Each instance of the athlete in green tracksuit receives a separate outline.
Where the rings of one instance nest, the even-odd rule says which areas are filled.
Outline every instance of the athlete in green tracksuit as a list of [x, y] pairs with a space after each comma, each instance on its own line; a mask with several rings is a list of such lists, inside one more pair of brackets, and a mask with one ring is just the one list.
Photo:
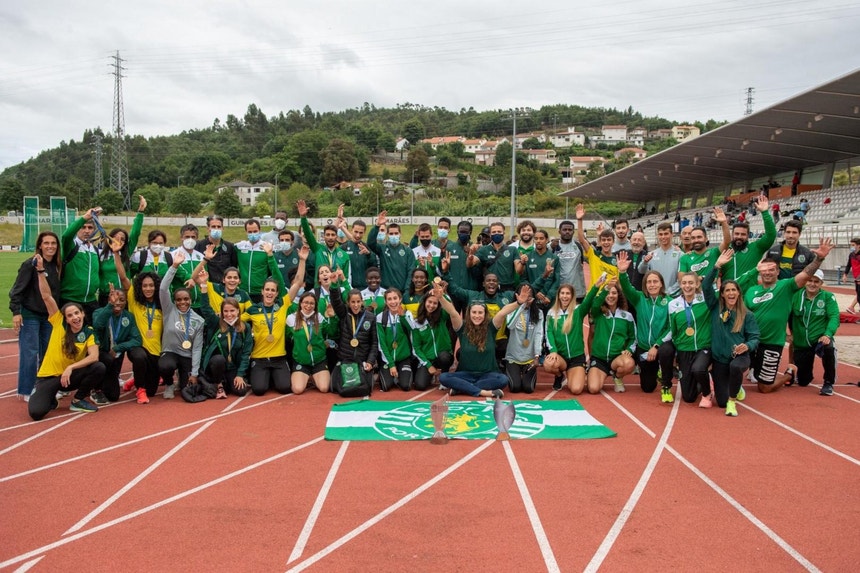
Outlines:
[[75, 220], [63, 233], [61, 239], [61, 253], [63, 265], [60, 292], [60, 306], [68, 302], [76, 302], [83, 305], [86, 315], [86, 320], [91, 321], [93, 312], [98, 308], [98, 296], [100, 280], [99, 274], [100, 266], [98, 252], [89, 240], [96, 232], [93, 216], [98, 212], [97, 208], [86, 211], [84, 215]]

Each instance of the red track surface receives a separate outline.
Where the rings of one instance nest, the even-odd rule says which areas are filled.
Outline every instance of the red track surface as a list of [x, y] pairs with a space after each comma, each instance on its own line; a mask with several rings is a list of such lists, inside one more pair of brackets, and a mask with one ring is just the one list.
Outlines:
[[[588, 441], [455, 442], [440, 448], [424, 442], [327, 442], [321, 439], [330, 405], [341, 399], [312, 391], [299, 397], [271, 395], [190, 404], [156, 398], [147, 406], [124, 400], [95, 414], [69, 414], [67, 399], [43, 421], [33, 424], [16, 396], [17, 344], [0, 344], [0, 539], [0, 565], [11, 571], [29, 563], [35, 571], [288, 571], [538, 571], [542, 570], [667, 571], [677, 570], [730, 571], [857, 570], [860, 548], [855, 542], [860, 524], [860, 388], [842, 384], [860, 380], [860, 368], [840, 364], [836, 396], [820, 398], [816, 388], [789, 388], [764, 396], [750, 388], [736, 419], [686, 404], [662, 405], [658, 394], [644, 395], [631, 375], [626, 394], [581, 395], [580, 400], [591, 414], [618, 433], [618, 438]], [[439, 391], [427, 393], [374, 393], [374, 400], [435, 399]], [[552, 393], [550, 379], [542, 374], [534, 399], [568, 399], [569, 392]]]

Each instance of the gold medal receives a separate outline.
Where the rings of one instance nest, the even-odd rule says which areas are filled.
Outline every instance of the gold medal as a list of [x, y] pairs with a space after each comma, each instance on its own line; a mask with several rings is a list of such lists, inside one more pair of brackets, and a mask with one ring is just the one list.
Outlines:
[[396, 341], [392, 343], [392, 348], [395, 349], [397, 348], [397, 343]]
[[307, 349], [308, 353], [312, 353], [313, 351], [313, 346], [310, 344], [308, 344]]
[[266, 337], [266, 341], [270, 343], [274, 342], [275, 340], [275, 339], [274, 335], [270, 334]]
[[685, 333], [688, 336], [693, 336], [695, 333], [694, 327], [690, 326], [686, 328]]
[[438, 276], [433, 279], [434, 284], [439, 285], [442, 281], [442, 279]]
[[147, 338], [154, 338], [155, 334], [153, 330], [152, 329], [148, 329], [146, 333]]
[[352, 338], [350, 342], [350, 346], [354, 348], [358, 347], [359, 343], [359, 342], [356, 338]]
[[530, 345], [530, 341], [529, 339], [525, 339], [524, 341], [523, 339], [522, 346], [525, 347], [529, 347]]
[[191, 341], [187, 340], [184, 340], [181, 345], [181, 347], [185, 350], [187, 350], [191, 349], [192, 345]]

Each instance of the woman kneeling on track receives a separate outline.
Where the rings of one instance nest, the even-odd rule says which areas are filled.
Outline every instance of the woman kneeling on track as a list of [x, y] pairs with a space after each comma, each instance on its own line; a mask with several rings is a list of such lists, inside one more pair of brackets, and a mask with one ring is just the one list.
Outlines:
[[679, 383], [683, 400], [688, 403], [694, 402], [701, 392], [702, 398], [701, 407], [706, 408], [711, 407], [709, 370], [711, 359], [710, 348], [712, 340], [710, 310], [699, 286], [699, 277], [696, 273], [688, 272], [682, 274], [679, 280], [681, 295], [669, 302], [669, 317], [673, 343], [677, 351], [677, 359], [680, 372]]
[[563, 384], [567, 385], [571, 392], [576, 395], [581, 394], [586, 385], [586, 367], [585, 344], [583, 334], [583, 323], [590, 310], [593, 301], [605, 278], [601, 278], [588, 292], [582, 303], [574, 308], [576, 297], [575, 288], [569, 284], [562, 284], [559, 288], [553, 305], [547, 313], [546, 324], [546, 340], [549, 353], [544, 360], [544, 369], [555, 377], [553, 389], [560, 390]]
[[332, 322], [317, 311], [317, 300], [314, 291], [308, 291], [301, 295], [298, 302], [298, 309], [287, 317], [288, 333], [294, 341], [292, 355], [294, 367], [291, 377], [291, 389], [294, 394], [302, 394], [310, 382], [321, 392], [326, 393], [330, 391], [330, 373], [327, 367], [327, 348], [326, 339], [335, 337], [337, 332], [331, 332]]
[[502, 390], [507, 384], [507, 376], [500, 372], [496, 358], [496, 333], [504, 326], [506, 316], [513, 312], [521, 305], [526, 303], [530, 295], [528, 289], [517, 294], [517, 299], [501, 308], [491, 320], [486, 305], [481, 301], [473, 301], [466, 307], [467, 317], [465, 321], [457, 314], [451, 314], [452, 326], [457, 334], [460, 345], [460, 355], [456, 372], [441, 373], [440, 384], [450, 389], [452, 395], [465, 394], [476, 397], [502, 397]]
[[33, 259], [38, 277], [40, 293], [45, 304], [52, 330], [45, 357], [37, 373], [35, 389], [28, 403], [29, 414], [33, 420], [41, 420], [49, 411], [58, 407], [56, 393], [62, 388], [76, 391], [69, 409], [75, 412], [95, 412], [99, 409], [88, 400], [90, 392], [105, 375], [105, 365], [98, 361], [99, 351], [92, 328], [84, 324], [84, 310], [79, 303], [67, 303], [61, 311], [53, 297], [46, 276], [44, 263], [40, 255], [35, 255]]
[[615, 392], [625, 392], [623, 377], [632, 373], [635, 367], [633, 353], [636, 343], [634, 318], [627, 310], [627, 304], [619, 286], [617, 278], [613, 278], [597, 296], [591, 310], [594, 332], [594, 336], [591, 345], [591, 353], [587, 378], [588, 392], [594, 394], [600, 392], [607, 376], [613, 376]]
[[189, 384], [196, 384], [199, 372], [204, 339], [204, 319], [191, 309], [192, 293], [188, 288], [176, 288], [171, 298], [170, 287], [178, 268], [185, 260], [185, 253], [180, 249], [172, 254], [172, 263], [162, 280], [159, 289], [159, 295], [163, 316], [162, 352], [158, 362], [159, 372], [166, 385], [163, 396], [166, 399], [173, 399], [177, 390], [177, 385], [173, 383], [174, 373], [178, 372], [178, 388], [180, 392]]
[[743, 401], [745, 394], [742, 385], [743, 378], [751, 363], [750, 355], [758, 346], [760, 335], [759, 327], [752, 312], [746, 308], [738, 283], [732, 280], [722, 280], [718, 300], [713, 290], [713, 285], [721, 267], [731, 260], [733, 253], [732, 249], [727, 249], [720, 256], [702, 284], [702, 289], [711, 314], [712, 341], [711, 345], [712, 359], [712, 369], [711, 374], [714, 386], [714, 396], [719, 407], [726, 409], [726, 416], [737, 416], [736, 400]]
[[249, 391], [248, 373], [253, 342], [250, 328], [240, 319], [242, 303], [235, 298], [229, 296], [220, 300], [220, 314], [216, 314], [210, 305], [209, 288], [212, 283], [207, 282], [208, 277], [204, 271], [198, 281], [201, 294], [200, 311], [206, 322], [206, 338], [208, 342], [203, 350], [201, 365], [201, 378], [207, 383], [216, 385], [215, 399], [225, 399], [229, 393], [242, 397]]
[[[251, 353], [250, 384], [252, 392], [260, 397], [273, 385], [280, 394], [288, 394], [291, 390], [290, 372], [286, 352], [286, 319], [291, 302], [303, 285], [306, 265], [309, 249], [305, 243], [299, 251], [300, 260], [297, 272], [289, 290], [279, 302], [278, 297], [284, 288], [282, 274], [279, 272], [266, 279], [263, 285], [261, 301], [252, 305], [242, 315], [240, 319], [251, 324], [254, 343]], [[263, 247], [269, 257], [273, 257], [272, 245], [264, 242]]]
[[428, 388], [432, 379], [438, 377], [440, 373], [448, 371], [454, 362], [453, 347], [448, 329], [450, 316], [458, 314], [452, 302], [445, 294], [445, 283], [434, 284], [432, 291], [425, 294], [420, 303], [414, 317], [407, 310], [407, 316], [411, 329], [412, 345], [417, 364], [414, 379], [414, 386], [416, 390], [422, 391]]
[[543, 346], [544, 332], [544, 316], [534, 299], [534, 293], [532, 287], [526, 283], [521, 283], [517, 290], [517, 295], [523, 294], [527, 297], [525, 302], [506, 318], [506, 322], [508, 329], [508, 343], [505, 356], [506, 364], [506, 372], [509, 379], [509, 388], [511, 392], [519, 392], [532, 393], [536, 385], [538, 363]]
[[661, 403], [673, 403], [672, 386], [675, 352], [675, 348], [671, 341], [668, 310], [671, 299], [665, 293], [665, 286], [663, 276], [658, 271], [647, 271], [643, 277], [644, 294], [633, 287], [627, 275], [627, 270], [631, 263], [626, 251], [620, 251], [617, 256], [622, 292], [636, 312], [636, 326], [637, 346], [634, 356], [637, 360], [640, 371], [640, 386], [644, 393], [651, 393], [656, 389], [658, 378], [658, 371], [662, 372]]
[[[377, 333], [374, 310], [365, 307], [361, 291], [352, 288], [348, 293], [345, 304], [341, 296], [340, 286], [333, 286], [332, 290], [331, 303], [334, 311], [339, 320], [339, 334], [337, 342], [338, 361], [332, 372], [332, 390], [345, 397], [357, 397], [370, 395], [373, 387], [373, 369], [377, 359]], [[345, 377], [343, 372], [355, 374], [351, 377]]]
[[111, 288], [108, 297], [108, 305], [95, 311], [93, 317], [93, 329], [100, 343], [99, 360], [105, 365], [106, 371], [104, 378], [97, 383], [92, 394], [92, 399], [98, 406], [119, 400], [120, 393], [119, 375], [127, 352], [142, 345], [142, 340], [133, 315], [127, 309], [127, 295], [124, 290]]
[[380, 379], [380, 390], [387, 391], [396, 384], [402, 391], [408, 391], [412, 384], [412, 356], [409, 335], [409, 329], [410, 325], [405, 316], [405, 312], [402, 305], [402, 295], [398, 288], [388, 288], [385, 294], [386, 307], [376, 318], [378, 345], [381, 358], [379, 367]]

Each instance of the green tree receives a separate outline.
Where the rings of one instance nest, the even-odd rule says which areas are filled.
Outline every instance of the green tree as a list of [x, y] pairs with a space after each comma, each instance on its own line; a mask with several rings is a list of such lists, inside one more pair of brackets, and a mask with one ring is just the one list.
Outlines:
[[316, 212], [317, 206], [316, 194], [306, 185], [302, 183], [293, 183], [285, 192], [285, 202], [283, 207], [291, 217], [298, 217], [296, 205], [299, 200], [305, 200], [309, 210], [309, 214], [313, 216]]
[[176, 214], [181, 214], [187, 216], [197, 213], [201, 207], [201, 202], [197, 192], [188, 187], [180, 187], [170, 193], [167, 202], [169, 212]]
[[545, 147], [536, 137], [532, 137], [524, 140], [522, 144], [522, 149], [541, 149]]
[[252, 208], [256, 217], [272, 216], [272, 206], [265, 201], [261, 201], [257, 200]]
[[64, 193], [68, 200], [68, 204], [79, 209], [84, 203], [88, 203], [92, 194], [92, 186], [87, 184], [83, 179], [75, 176], [71, 176], [67, 180], [64, 186]]
[[151, 216], [160, 213], [162, 210], [164, 202], [164, 190], [155, 183], [152, 183], [138, 189], [136, 193], [138, 195], [143, 195], [147, 202], [146, 214]]
[[26, 194], [23, 184], [17, 179], [9, 178], [4, 178], [0, 183], [0, 205], [3, 211], [13, 210], [20, 211], [23, 209], [23, 199]]
[[205, 183], [221, 175], [230, 168], [232, 161], [228, 155], [219, 151], [211, 151], [192, 157], [188, 171], [191, 179], [191, 183]]
[[325, 149], [320, 154], [323, 162], [322, 171], [320, 179], [323, 185], [330, 185], [342, 181], [351, 181], [358, 177], [360, 171], [358, 162], [356, 156], [355, 145], [351, 142], [340, 139], [333, 139]]
[[213, 212], [224, 217], [239, 217], [242, 213], [242, 205], [239, 199], [233, 191], [229, 188], [220, 193], [218, 191], [213, 203]]
[[405, 122], [402, 129], [403, 137], [408, 140], [411, 146], [416, 146], [421, 139], [424, 139], [425, 135], [425, 125], [419, 120], [414, 118]]
[[123, 210], [124, 200], [121, 194], [117, 191], [108, 187], [97, 194], [93, 198], [93, 206], [97, 206], [102, 207], [103, 213], [107, 215], [119, 213]]
[[499, 143], [496, 148], [495, 160], [494, 165], [497, 167], [505, 167], [510, 168], [513, 150], [511, 144], [507, 142]]
[[429, 165], [429, 158], [423, 148], [418, 147], [411, 149], [408, 155], [406, 163], [406, 173], [408, 181], [425, 182], [429, 179], [431, 172]]
[[396, 145], [396, 139], [391, 133], [387, 132], [382, 132], [379, 136], [376, 143], [377, 148], [381, 149], [387, 152], [394, 152]]
[[293, 161], [299, 168], [299, 173], [296, 179], [310, 186], [318, 185], [322, 171], [323, 161], [320, 152], [328, 146], [329, 138], [324, 132], [314, 130], [299, 133], [290, 138], [286, 151], [286, 158]]

